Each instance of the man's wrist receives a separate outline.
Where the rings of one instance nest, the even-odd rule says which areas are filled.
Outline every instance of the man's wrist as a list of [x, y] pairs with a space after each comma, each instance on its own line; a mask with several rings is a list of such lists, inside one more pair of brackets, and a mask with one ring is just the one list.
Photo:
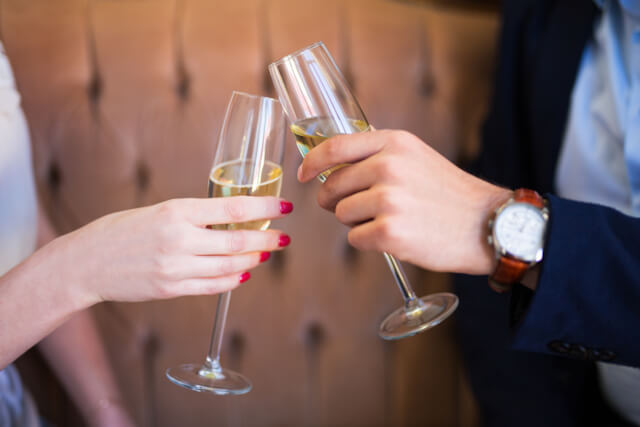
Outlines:
[[549, 217], [549, 210], [545, 201], [538, 193], [529, 189], [521, 188], [512, 193], [512, 197], [498, 207], [487, 228], [487, 243], [494, 249], [496, 264], [489, 276], [489, 285], [497, 292], [505, 292], [510, 290], [512, 285], [516, 283], [521, 283], [533, 290], [536, 286], [539, 273], [538, 269], [533, 269], [542, 259], [545, 233]]
[[489, 184], [492, 188], [488, 188], [484, 195], [477, 214], [478, 218], [477, 231], [478, 237], [475, 239], [479, 247], [475, 254], [480, 254], [478, 257], [478, 274], [485, 275], [491, 274], [495, 269], [497, 264], [497, 260], [494, 248], [488, 242], [489, 230], [487, 225], [497, 209], [509, 200], [513, 195], [514, 191]]

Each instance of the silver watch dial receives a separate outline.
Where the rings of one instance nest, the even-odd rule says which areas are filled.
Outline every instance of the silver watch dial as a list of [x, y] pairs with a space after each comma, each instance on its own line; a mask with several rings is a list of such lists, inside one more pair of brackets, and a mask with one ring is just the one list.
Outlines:
[[528, 262], [536, 261], [539, 252], [542, 248], [546, 221], [539, 209], [526, 203], [515, 203], [505, 207], [495, 220], [494, 231], [494, 238], [501, 248], [510, 254], [518, 258]]

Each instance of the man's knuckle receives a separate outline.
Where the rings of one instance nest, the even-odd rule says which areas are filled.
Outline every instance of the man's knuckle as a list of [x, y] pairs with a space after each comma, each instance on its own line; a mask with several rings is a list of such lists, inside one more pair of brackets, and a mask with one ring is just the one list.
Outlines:
[[349, 207], [347, 202], [343, 200], [339, 202], [338, 202], [335, 208], [335, 215], [339, 222], [344, 223], [348, 220]]
[[413, 135], [409, 132], [405, 130], [399, 130], [394, 132], [394, 136], [393, 138], [396, 144], [403, 146], [409, 141], [413, 138]]
[[375, 167], [376, 169], [376, 174], [381, 178], [385, 180], [395, 175], [394, 166], [391, 156], [381, 156], [377, 163]]
[[397, 236], [398, 232], [398, 226], [395, 222], [388, 218], [383, 218], [378, 221], [377, 232], [376, 234], [380, 237], [376, 241], [380, 244], [386, 246], [387, 243], [394, 240]]
[[330, 209], [332, 204], [332, 200], [334, 199], [334, 195], [331, 188], [324, 188], [326, 184], [325, 182], [320, 190], [317, 195], [317, 204], [324, 209]]
[[350, 230], [347, 235], [347, 239], [350, 245], [359, 249], [366, 249], [362, 247], [362, 241], [358, 233], [353, 230]]
[[382, 213], [387, 213], [395, 211], [398, 203], [397, 199], [398, 199], [396, 192], [392, 189], [388, 187], [384, 187], [379, 189], [377, 193], [377, 199], [378, 211]]
[[333, 162], [340, 159], [342, 152], [342, 144], [340, 144], [340, 137], [335, 137], [325, 143], [327, 144], [326, 152], [328, 159]]

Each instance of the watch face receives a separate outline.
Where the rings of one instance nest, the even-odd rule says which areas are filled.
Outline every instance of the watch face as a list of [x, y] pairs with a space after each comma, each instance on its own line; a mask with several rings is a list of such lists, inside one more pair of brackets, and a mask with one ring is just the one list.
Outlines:
[[510, 254], [519, 259], [529, 262], [536, 261], [538, 253], [543, 246], [543, 238], [546, 221], [539, 209], [525, 203], [515, 203], [505, 207], [495, 220], [494, 231], [494, 237], [500, 246]]

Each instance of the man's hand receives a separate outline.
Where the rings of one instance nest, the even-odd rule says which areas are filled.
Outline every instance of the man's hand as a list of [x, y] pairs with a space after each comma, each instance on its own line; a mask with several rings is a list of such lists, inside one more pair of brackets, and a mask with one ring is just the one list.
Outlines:
[[354, 228], [348, 233], [349, 242], [358, 249], [390, 252], [400, 259], [431, 270], [475, 274], [487, 274], [492, 271], [495, 261], [493, 253], [486, 241], [488, 219], [494, 209], [509, 198], [510, 191], [481, 180], [461, 170], [414, 135], [404, 131], [382, 130], [334, 137], [309, 152], [298, 170], [298, 179], [302, 182], [310, 181], [323, 171], [342, 163], [351, 164], [331, 174], [318, 193], [318, 202], [323, 208], [335, 212], [338, 221]]

